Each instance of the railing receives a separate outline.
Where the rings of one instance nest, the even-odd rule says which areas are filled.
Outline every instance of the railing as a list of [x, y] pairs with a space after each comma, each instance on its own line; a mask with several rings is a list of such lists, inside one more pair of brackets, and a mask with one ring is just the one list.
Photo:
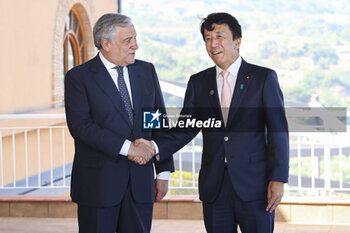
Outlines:
[[[40, 119], [44, 120], [51, 119], [60, 119], [62, 125], [48, 126], [20, 126], [0, 127], [0, 194], [29, 194], [41, 193], [39, 194], [65, 192], [69, 190], [70, 181], [71, 165], [73, 156], [72, 151], [72, 141], [65, 123], [65, 114], [7, 114], [5, 115], [0, 115], [0, 120], [15, 120], [14, 125], [21, 125], [22, 120], [33, 119]], [[43, 190], [55, 188], [55, 190]]]
[[299, 195], [325, 196], [325, 197], [333, 195], [347, 197], [350, 192], [350, 156], [349, 127], [346, 133], [292, 133], [290, 143], [290, 159], [289, 184], [286, 186], [289, 191], [297, 191]]
[[[62, 120], [60, 125], [50, 126], [0, 127], [0, 194], [33, 194], [60, 193], [69, 191], [71, 168], [74, 154], [73, 141], [64, 122], [64, 114], [53, 114], [27, 115], [0, 115], [0, 120], [19, 119], [44, 119], [53, 118]], [[349, 133], [290, 133], [290, 169], [289, 184], [285, 186], [289, 195], [311, 195], [315, 196], [346, 195], [350, 194], [350, 152]], [[202, 142], [200, 134], [185, 147], [174, 155], [176, 172], [172, 174], [170, 185], [171, 192], [178, 193], [196, 193], [198, 185], [198, 174], [200, 167]]]

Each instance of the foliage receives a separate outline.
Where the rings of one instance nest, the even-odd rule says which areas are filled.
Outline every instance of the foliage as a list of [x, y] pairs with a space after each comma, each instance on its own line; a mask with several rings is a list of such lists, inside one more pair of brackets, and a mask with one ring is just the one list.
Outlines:
[[344, 28], [341, 32], [341, 37], [343, 40], [350, 41], [350, 28], [348, 27], [349, 28]]
[[329, 65], [333, 65], [338, 63], [339, 58], [335, 50], [330, 47], [324, 47], [318, 44], [316, 44], [311, 48], [312, 58], [315, 64], [319, 65], [322, 69], [328, 69], [329, 67]]
[[277, 53], [278, 49], [277, 43], [274, 41], [266, 41], [262, 43], [261, 43], [259, 47], [260, 47], [260, 55], [262, 59], [266, 59], [270, 58], [273, 54]]
[[[269, 67], [277, 71], [286, 102], [298, 101], [307, 104], [311, 95], [316, 93], [320, 98], [320, 102], [326, 106], [343, 106], [350, 107], [350, 65], [350, 37], [349, 20], [350, 4], [345, 0], [333, 1], [321, 0], [317, 1], [309, 0], [291, 1], [265, 0], [229, 1], [219, 0], [215, 1], [183, 0], [174, 1], [168, 0], [155, 0], [150, 2], [145, 0], [135, 1], [130, 0], [123, 2], [124, 13], [132, 17], [138, 33], [139, 49], [137, 53], [137, 57], [151, 62], [155, 64], [159, 78], [173, 82], [186, 83], [191, 75], [214, 65], [207, 54], [199, 29], [201, 18], [212, 12], [225, 11], [235, 16], [242, 25], [243, 34], [240, 52], [243, 58], [249, 62]], [[169, 96], [166, 100], [167, 103], [177, 104], [182, 102]]]
[[305, 88], [301, 86], [294, 86], [292, 87], [288, 87], [284, 89], [284, 95], [287, 96], [292, 99], [303, 103], [307, 102], [310, 99], [311, 95], [311, 94], [310, 90]]
[[[193, 174], [192, 172], [182, 171], [180, 174], [180, 171], [176, 170], [175, 172], [171, 173], [171, 177], [169, 182], [169, 186], [172, 187], [178, 187], [180, 184], [180, 175], [182, 178], [182, 185], [185, 187], [192, 187], [193, 185]], [[185, 195], [192, 194], [190, 195], [198, 194], [198, 188], [196, 187], [188, 189], [170, 189], [168, 193], [170, 195], [174, 195], [176, 194], [180, 195]], [[195, 173], [195, 183], [197, 187], [198, 185], [198, 173]]]
[[[347, 165], [350, 164], [350, 159], [349, 155], [344, 155], [341, 157], [342, 163], [342, 167], [340, 167], [340, 156], [338, 155], [333, 155], [335, 156], [331, 156], [330, 173], [332, 181], [333, 180], [338, 180], [340, 179], [340, 175], [342, 175], [342, 179], [346, 182], [350, 182], [350, 167]], [[311, 177], [312, 175], [312, 162], [311, 157], [302, 157], [301, 160], [300, 165], [301, 171], [301, 175], [305, 177]], [[298, 175], [298, 159], [297, 157], [293, 157], [291, 158], [290, 159], [290, 174], [294, 175]], [[319, 169], [318, 174], [314, 174], [316, 178], [319, 178], [324, 179], [324, 169], [325, 165], [323, 157], [320, 157], [317, 166], [319, 166]], [[316, 164], [314, 164], [315, 168]], [[342, 171], [342, 173], [339, 172]]]

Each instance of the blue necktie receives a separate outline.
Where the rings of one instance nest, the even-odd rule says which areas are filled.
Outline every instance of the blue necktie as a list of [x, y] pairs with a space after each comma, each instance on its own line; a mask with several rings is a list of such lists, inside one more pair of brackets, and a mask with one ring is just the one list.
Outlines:
[[118, 85], [120, 94], [126, 110], [130, 121], [131, 123], [132, 126], [133, 124], [133, 110], [131, 104], [131, 102], [127, 87], [125, 81], [124, 82], [123, 67], [121, 66], [115, 66], [117, 67], [113, 67], [117, 70], [118, 74]]

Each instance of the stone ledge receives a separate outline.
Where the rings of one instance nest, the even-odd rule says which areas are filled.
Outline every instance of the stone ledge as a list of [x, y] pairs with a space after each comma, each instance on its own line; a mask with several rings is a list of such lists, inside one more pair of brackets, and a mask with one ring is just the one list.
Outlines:
[[[350, 204], [348, 201], [334, 200], [329, 201], [321, 200], [313, 200], [313, 203], [306, 199], [293, 200], [284, 200], [279, 206], [276, 211], [276, 221], [283, 222], [310, 224], [336, 224], [345, 225], [349, 224], [348, 216], [350, 216]], [[0, 198], [0, 217], [45, 217], [68, 218], [74, 218], [77, 214], [77, 208], [76, 204], [72, 202], [70, 197], [66, 195], [2, 195]], [[153, 219], [179, 219], [196, 220], [203, 219], [202, 210], [202, 205], [197, 195], [186, 195], [182, 196], [176, 195], [166, 196], [161, 202], [154, 203]]]
[[[3, 202], [72, 202], [71, 197], [66, 195], [0, 195], [0, 203]], [[197, 195], [168, 195], [170, 196], [165, 196], [165, 198], [159, 203], [178, 202], [201, 202], [198, 197]]]
[[303, 197], [284, 197], [281, 202], [281, 204], [296, 205], [331, 205], [335, 206], [339, 205], [344, 206], [350, 206], [350, 199], [327, 199], [321, 198]]
[[0, 195], [0, 203], [3, 202], [9, 202], [13, 203], [20, 202], [72, 202], [70, 196], [60, 195]]

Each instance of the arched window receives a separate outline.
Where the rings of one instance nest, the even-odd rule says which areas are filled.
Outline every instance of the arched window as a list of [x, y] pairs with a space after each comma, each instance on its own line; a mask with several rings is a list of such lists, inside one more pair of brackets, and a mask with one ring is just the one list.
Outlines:
[[90, 0], [60, 0], [59, 2], [55, 20], [55, 30], [53, 38], [53, 60], [52, 64], [53, 78], [53, 88], [52, 92], [53, 102], [53, 107], [60, 108], [64, 105], [64, 77], [68, 70], [74, 66], [85, 62], [96, 55], [96, 50], [93, 43], [92, 28], [92, 24], [90, 18], [92, 18], [95, 14]]
[[64, 68], [64, 76], [68, 70], [75, 66], [87, 61], [88, 56], [87, 55], [87, 51], [86, 38], [81, 18], [77, 10], [73, 7], [66, 18], [64, 38], [64, 46], [63, 44], [64, 52], [63, 60]]

